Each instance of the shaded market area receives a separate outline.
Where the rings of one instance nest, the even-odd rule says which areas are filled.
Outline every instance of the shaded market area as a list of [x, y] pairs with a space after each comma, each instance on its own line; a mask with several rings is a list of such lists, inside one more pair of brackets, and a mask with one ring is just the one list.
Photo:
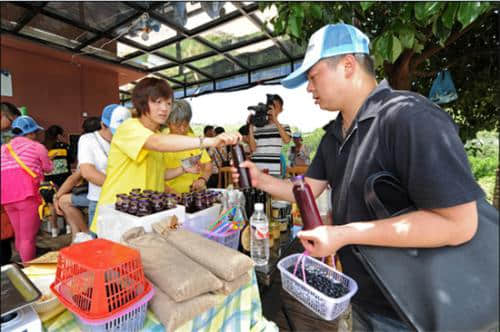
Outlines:
[[498, 213], [500, 190], [499, 150], [500, 20], [498, 2], [439, 2], [403, 3], [348, 2], [173, 1], [4, 1], [0, 3], [1, 145], [1, 331], [114, 331], [387, 331], [498, 330]]

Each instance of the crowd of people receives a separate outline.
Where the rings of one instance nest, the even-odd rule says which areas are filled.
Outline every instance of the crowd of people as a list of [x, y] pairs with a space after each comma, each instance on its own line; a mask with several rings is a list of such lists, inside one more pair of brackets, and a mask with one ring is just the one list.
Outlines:
[[[116, 194], [127, 192], [134, 188], [139, 188], [164, 191], [178, 195], [207, 188], [225, 187], [230, 184], [220, 180], [220, 172], [231, 165], [230, 143], [241, 142], [247, 158], [256, 162], [259, 167], [273, 176], [282, 177], [288, 160], [282, 153], [282, 147], [293, 139], [295, 144], [290, 150], [288, 161], [291, 166], [308, 164], [308, 152], [302, 144], [300, 133], [291, 134], [290, 127], [279, 122], [277, 117], [283, 110], [283, 99], [278, 95], [268, 95], [269, 104], [267, 122], [256, 127], [250, 116], [236, 134], [227, 134], [223, 127], [206, 125], [200, 138], [195, 135], [190, 123], [193, 110], [186, 100], [173, 100], [172, 90], [166, 81], [152, 78], [145, 78], [136, 86], [132, 95], [135, 116], [125, 107], [115, 104], [105, 106], [101, 116], [85, 119], [75, 152], [68, 146], [65, 129], [56, 123], [45, 130], [30, 116], [22, 115], [16, 106], [2, 101], [2, 179], [10, 179], [2, 182], [2, 203], [3, 219], [7, 216], [14, 229], [15, 237], [15, 246], [23, 262], [34, 258], [36, 235], [40, 227], [40, 219], [48, 219], [51, 236], [56, 237], [66, 230], [74, 235], [82, 231], [96, 237], [98, 206], [114, 202]], [[60, 230], [59, 217], [64, 217], [67, 227]], [[10, 256], [10, 250], [1, 250], [5, 256]]]
[[[424, 97], [411, 92], [392, 90], [387, 81], [377, 82], [367, 36], [356, 28], [346, 24], [326, 25], [312, 36], [302, 65], [281, 82], [286, 88], [293, 88], [307, 82], [307, 89], [322, 110], [339, 112], [338, 118], [329, 124], [312, 161], [299, 133], [291, 133], [290, 127], [279, 122], [284, 103], [280, 96], [269, 94], [265, 120], [257, 122], [251, 115], [237, 133], [226, 133], [223, 127], [206, 126], [202, 135], [196, 137], [190, 125], [192, 110], [187, 100], [173, 100], [173, 92], [167, 81], [151, 77], [142, 79], [131, 92], [135, 115], [123, 106], [112, 104], [104, 108], [100, 119], [87, 119], [78, 146], [76, 170], [71, 174], [72, 155], [65, 141], [63, 128], [56, 125], [49, 127], [43, 141], [40, 135], [44, 130], [33, 118], [21, 114], [14, 105], [2, 102], [1, 203], [14, 230], [16, 248], [23, 262], [35, 258], [35, 240], [40, 224], [39, 206], [43, 200], [55, 214], [64, 215], [73, 232], [98, 232], [99, 207], [114, 203], [117, 194], [130, 192], [134, 187], [178, 194], [215, 185], [222, 170], [228, 167], [233, 174], [233, 182], [238, 183], [238, 171], [231, 166], [230, 146], [241, 142], [249, 159], [239, 165], [250, 170], [252, 186], [271, 194], [273, 198], [294, 201], [292, 182], [283, 179], [283, 165], [309, 166], [304, 179], [316, 197], [330, 187], [333, 225], [325, 225], [297, 234], [310, 256], [321, 257], [338, 254], [346, 273], [357, 281], [359, 288], [352, 305], [354, 330], [409, 330], [407, 323], [402, 321], [377, 284], [364, 267], [352, 246], [357, 245], [408, 248], [427, 248], [463, 245], [475, 235], [478, 223], [476, 202], [485, 195], [474, 179], [455, 125], [448, 114]], [[415, 210], [380, 219], [372, 215], [365, 201], [366, 182], [370, 175], [387, 170], [397, 175], [415, 206]], [[53, 184], [55, 190], [38, 194], [46, 181]], [[294, 145], [285, 158], [281, 148], [292, 140]], [[88, 183], [86, 192], [76, 190], [82, 181]], [[79, 207], [88, 207], [87, 222]], [[2, 237], [2, 256], [5, 243]]]

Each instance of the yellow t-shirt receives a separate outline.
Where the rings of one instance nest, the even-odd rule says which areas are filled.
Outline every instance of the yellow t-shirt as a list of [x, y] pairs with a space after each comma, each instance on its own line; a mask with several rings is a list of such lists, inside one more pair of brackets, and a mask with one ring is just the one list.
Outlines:
[[[200, 163], [205, 163], [212, 162], [206, 150], [204, 148], [201, 152], [200, 149], [194, 149], [192, 150], [183, 151], [175, 152], [169, 152], [165, 153], [165, 164], [166, 168], [176, 168], [181, 166], [181, 160], [194, 156], [201, 154]], [[185, 173], [181, 175], [165, 182], [167, 185], [179, 193], [189, 192], [189, 187], [195, 180], [199, 178], [201, 174]], [[194, 134], [188, 133], [187, 136], [194, 136]]]
[[139, 119], [135, 118], [131, 118], [122, 123], [117, 130], [112, 139], [108, 159], [108, 165], [106, 171], [106, 179], [102, 187], [100, 196], [92, 223], [91, 230], [97, 232], [97, 224], [98, 210], [99, 206], [115, 203], [117, 193], [129, 193], [131, 189], [138, 188], [164, 192], [165, 186], [164, 178], [165, 166], [164, 153], [144, 149], [144, 145], [147, 139], [155, 133], [149, 129], [143, 126]]

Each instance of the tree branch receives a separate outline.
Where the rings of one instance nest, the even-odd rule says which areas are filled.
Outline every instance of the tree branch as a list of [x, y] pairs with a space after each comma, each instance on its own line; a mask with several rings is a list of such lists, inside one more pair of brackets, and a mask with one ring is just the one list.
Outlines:
[[[456, 58], [451, 62], [444, 67], [447, 68], [451, 68], [461, 63], [461, 61], [465, 58], [471, 58], [475, 56], [480, 56], [494, 54], [499, 54], [500, 52], [500, 47], [496, 47], [498, 48], [494, 48], [485, 50], [477, 50], [479, 51], [469, 53]], [[436, 75], [439, 71], [440, 70], [430, 71], [421, 71], [415, 70], [411, 72], [413, 73], [412, 74], [418, 77], [431, 77]]]
[[474, 22], [470, 24], [465, 28], [456, 32], [449, 37], [446, 42], [444, 46], [438, 46], [432, 47], [426, 50], [419, 56], [415, 58], [412, 62], [411, 67], [416, 68], [424, 61], [435, 54], [452, 44], [470, 30], [481, 22], [482, 22], [483, 18], [487, 16], [488, 12], [486, 12], [478, 19]]

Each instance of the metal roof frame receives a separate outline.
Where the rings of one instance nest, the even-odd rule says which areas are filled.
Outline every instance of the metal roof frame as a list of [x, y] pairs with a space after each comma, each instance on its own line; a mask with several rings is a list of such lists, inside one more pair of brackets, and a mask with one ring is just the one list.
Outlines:
[[[141, 2], [117, 2], [122, 6], [133, 10], [132, 14], [115, 22], [104, 30], [91, 26], [83, 20], [78, 21], [74, 20], [52, 10], [47, 7], [51, 2], [5, 2], [1, 4], [3, 10], [6, 3], [25, 9], [25, 12], [18, 21], [13, 29], [3, 26], [4, 17], [2, 13], [2, 24], [0, 33], [12, 34], [28, 40], [59, 48], [63, 48], [72, 53], [101, 60], [116, 65], [143, 72], [145, 76], [152, 74], [166, 79], [174, 84], [173, 89], [184, 89], [184, 98], [188, 95], [188, 89], [212, 83], [212, 88], [199, 94], [235, 89], [255, 85], [252, 81], [252, 73], [269, 68], [289, 64], [291, 72], [295, 62], [302, 59], [303, 53], [294, 57], [272, 31], [255, 15], [259, 10], [259, 6], [256, 2], [246, 3], [234, 1], [230, 2], [235, 9], [230, 12], [190, 29], [173, 22], [155, 10], [170, 2], [145, 1]], [[93, 35], [75, 47], [66, 46], [22, 33], [23, 28], [29, 25], [38, 15], [43, 15]], [[146, 13], [153, 20], [176, 32], [176, 35], [148, 46], [116, 34], [117, 29], [128, 27]], [[245, 18], [250, 26], [258, 29], [259, 33], [248, 39], [237, 41], [221, 47], [200, 36], [213, 29], [236, 20], [245, 21], [240, 18]], [[259, 64], [252, 67], [229, 52], [238, 50], [267, 40], [271, 41], [275, 52], [279, 51], [282, 55], [277, 60]], [[122, 56], [115, 54], [112, 59], [95, 53], [84, 53], [84, 49], [96, 43], [103, 38], [138, 50]], [[160, 52], [164, 48], [189, 39], [203, 46], [207, 50], [184, 58], [176, 57]], [[202, 76], [199, 80], [187, 82], [181, 81], [159, 72], [179, 66], [179, 70], [185, 67], [191, 71]], [[141, 55], [153, 55], [168, 62], [151, 68], [128, 63]], [[217, 82], [233, 77], [238, 77], [243, 74], [247, 74], [247, 82], [222, 89], [217, 89]], [[215, 61], [207, 66], [213, 66], [208, 73], [205, 66], [198, 68], [192, 63], [218, 55], [224, 63]], [[218, 64], [222, 66], [227, 63], [233, 64], [232, 71], [219, 74], [215, 69]], [[187, 13], [188, 18], [201, 13], [205, 10], [201, 7]], [[268, 77], [264, 81], [272, 81], [284, 75]], [[131, 93], [120, 89], [120, 93], [126, 95]], [[257, 55], [259, 52], [252, 52], [249, 56]], [[76, 4], [68, 1], [68, 7]], [[98, 5], [107, 6], [105, 2]], [[223, 70], [228, 71], [229, 67]]]

